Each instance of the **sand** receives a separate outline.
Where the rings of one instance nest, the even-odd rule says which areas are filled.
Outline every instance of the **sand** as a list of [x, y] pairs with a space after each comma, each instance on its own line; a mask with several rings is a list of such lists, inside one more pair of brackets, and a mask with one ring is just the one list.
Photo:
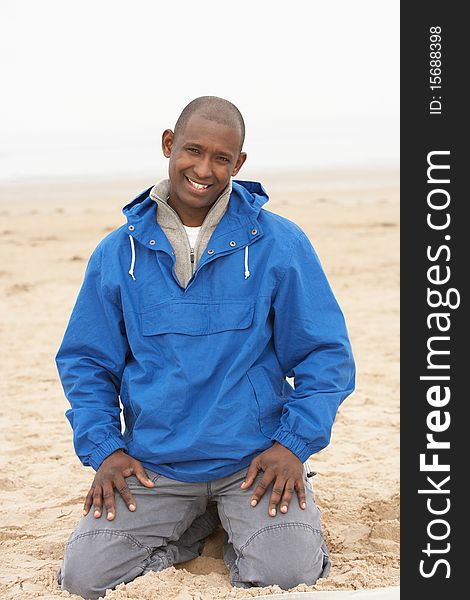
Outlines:
[[[3, 184], [0, 189], [1, 383], [0, 517], [0, 598], [53, 598], [70, 595], [59, 590], [55, 580], [65, 541], [80, 516], [83, 500], [92, 478], [92, 471], [81, 466], [72, 449], [71, 430], [63, 414], [67, 406], [53, 361], [74, 302], [90, 252], [104, 235], [122, 223], [121, 206], [154, 181], [152, 177], [120, 177], [110, 180], [41, 180]], [[319, 581], [315, 588], [300, 586], [293, 591], [351, 590], [399, 585], [399, 522], [398, 313], [398, 175], [392, 171], [355, 171], [267, 175], [263, 180], [272, 197], [267, 208], [299, 223], [311, 238], [345, 314], [358, 366], [358, 390], [340, 408], [329, 447], [314, 457], [316, 500], [322, 511], [325, 536], [332, 555], [333, 567], [329, 578]], [[201, 600], [240, 598], [281, 593], [277, 587], [242, 590], [231, 588], [221, 556], [221, 531], [210, 537], [202, 557], [160, 573], [151, 573], [108, 594], [110, 598]]]

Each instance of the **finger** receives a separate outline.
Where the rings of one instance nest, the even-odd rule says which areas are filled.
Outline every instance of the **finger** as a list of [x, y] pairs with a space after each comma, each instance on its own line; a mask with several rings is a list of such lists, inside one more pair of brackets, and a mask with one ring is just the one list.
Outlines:
[[102, 494], [102, 489], [101, 485], [96, 485], [93, 491], [93, 499], [94, 513], [94, 517], [97, 518], [101, 517], [102, 511], [102, 505], [103, 501]]
[[122, 497], [128, 508], [132, 512], [136, 510], [136, 504], [132, 494], [125, 480], [122, 476], [118, 476], [120, 477], [116, 477], [115, 486], [118, 491]]
[[83, 514], [85, 517], [88, 513], [91, 507], [93, 502], [93, 498], [94, 486], [92, 486], [88, 492], [86, 497], [85, 500], [83, 510]]
[[103, 485], [103, 497], [107, 515], [107, 520], [113, 520], [115, 516], [116, 512], [115, 503], [115, 495], [113, 485], [111, 482], [107, 481]]
[[241, 485], [241, 488], [248, 489], [252, 485], [256, 478], [261, 467], [255, 458], [251, 463], [248, 470], [244, 481]]
[[255, 490], [251, 499], [251, 506], [256, 506], [266, 491], [268, 487], [274, 479], [274, 474], [269, 470], [267, 470], [259, 482]]
[[141, 483], [145, 486], [148, 487], [154, 487], [155, 485], [153, 481], [149, 478], [146, 472], [140, 463], [139, 462], [139, 466], [136, 466], [135, 471], [135, 475], [140, 482]]
[[305, 488], [304, 484], [302, 480], [297, 480], [295, 487], [297, 494], [299, 505], [301, 509], [306, 509], [307, 504], [306, 503], [306, 495]]
[[283, 513], [287, 513], [289, 504], [292, 498], [293, 494], [295, 490], [295, 479], [288, 479], [285, 485], [284, 492], [282, 497], [280, 511]]
[[275, 516], [277, 512], [277, 508], [279, 504], [285, 488], [286, 480], [283, 478], [277, 477], [274, 483], [268, 507], [268, 512], [270, 516]]

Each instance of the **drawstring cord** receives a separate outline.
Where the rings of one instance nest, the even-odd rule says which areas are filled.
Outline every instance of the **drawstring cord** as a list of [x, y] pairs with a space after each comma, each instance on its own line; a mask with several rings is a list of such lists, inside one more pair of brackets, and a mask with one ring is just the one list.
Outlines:
[[130, 242], [132, 255], [131, 263], [130, 268], [128, 272], [129, 274], [133, 279], [135, 281], [134, 271], [135, 261], [135, 249], [133, 236], [129, 235]]
[[249, 276], [250, 278], [250, 273], [248, 265], [248, 246], [249, 245], [245, 246], [245, 278], [246, 280]]

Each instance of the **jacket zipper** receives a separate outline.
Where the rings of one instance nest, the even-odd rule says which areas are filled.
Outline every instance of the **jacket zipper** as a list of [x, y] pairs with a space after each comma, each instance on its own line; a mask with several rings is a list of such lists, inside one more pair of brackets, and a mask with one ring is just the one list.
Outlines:
[[[189, 238], [178, 214], [167, 202], [162, 202], [166, 207], [175, 217], [175, 221], [179, 230], [182, 235], [182, 239], [185, 239], [190, 250], [191, 272], [194, 276], [194, 249], [190, 245]], [[174, 261], [172, 270], [174, 279], [180, 287], [185, 290], [179, 281], [174, 270], [175, 266], [175, 262]], [[176, 262], [176, 256], [173, 251], [173, 255]]]
[[192, 275], [194, 275], [194, 264], [195, 260], [194, 253], [194, 248], [191, 247], [190, 249], [190, 253], [191, 271]]

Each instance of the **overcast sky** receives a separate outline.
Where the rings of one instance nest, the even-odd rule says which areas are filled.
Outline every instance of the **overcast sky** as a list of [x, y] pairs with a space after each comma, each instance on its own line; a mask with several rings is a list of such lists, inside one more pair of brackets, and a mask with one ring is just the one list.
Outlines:
[[246, 148], [251, 166], [279, 168], [398, 164], [399, 75], [399, 0], [306, 0], [285, 2], [245, 0], [229, 3], [212, 0], [165, 2], [154, 0], [0, 0], [1, 111], [0, 178], [40, 174], [138, 172], [165, 167], [160, 150], [161, 131], [172, 126], [184, 106], [194, 97], [210, 94], [228, 98], [241, 109], [247, 124]]

